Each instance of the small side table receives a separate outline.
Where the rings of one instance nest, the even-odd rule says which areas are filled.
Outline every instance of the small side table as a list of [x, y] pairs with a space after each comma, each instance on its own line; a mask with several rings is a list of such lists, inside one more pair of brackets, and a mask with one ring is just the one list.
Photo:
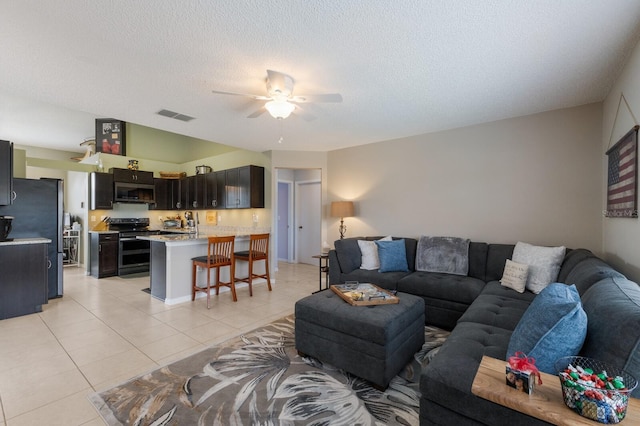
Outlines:
[[[541, 373], [543, 385], [535, 387], [533, 393], [529, 395], [521, 391], [508, 387], [505, 383], [505, 361], [483, 356], [482, 360], [472, 385], [472, 393], [484, 399], [556, 425], [565, 426], [575, 426], [579, 425], [590, 426], [597, 425], [597, 422], [581, 416], [567, 407], [564, 403], [560, 382], [557, 376], [545, 373]], [[625, 419], [630, 418], [637, 419], [640, 415], [640, 401], [636, 398], [630, 398]]]
[[[319, 259], [319, 289], [316, 293], [320, 291], [325, 290], [329, 288], [329, 270], [328, 261], [329, 257], [328, 254], [322, 254], [318, 255], [315, 255], [311, 257]], [[325, 273], [325, 287], [323, 290], [322, 281], [322, 274]]]

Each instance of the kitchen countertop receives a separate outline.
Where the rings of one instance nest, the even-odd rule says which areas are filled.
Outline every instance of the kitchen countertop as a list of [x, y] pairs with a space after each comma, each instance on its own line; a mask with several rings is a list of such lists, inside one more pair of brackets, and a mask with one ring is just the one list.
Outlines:
[[53, 242], [49, 239], [45, 238], [16, 238], [16, 239], [9, 241], [0, 241], [0, 246], [18, 245], [33, 244], [40, 244], [49, 243]]
[[136, 238], [153, 242], [158, 242], [171, 243], [175, 242], [188, 243], [206, 243], [209, 237], [218, 236], [234, 236], [240, 239], [249, 238], [249, 234], [245, 232], [226, 232], [204, 233], [173, 232], [173, 233], [160, 235], [138, 236]]

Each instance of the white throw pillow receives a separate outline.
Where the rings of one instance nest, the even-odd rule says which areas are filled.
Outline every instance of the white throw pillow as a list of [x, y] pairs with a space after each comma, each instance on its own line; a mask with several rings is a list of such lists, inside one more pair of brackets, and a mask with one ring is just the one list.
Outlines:
[[538, 294], [549, 284], [556, 281], [563, 261], [565, 256], [565, 246], [551, 247], [536, 246], [518, 241], [513, 252], [512, 260], [529, 266], [526, 288], [534, 293]]
[[518, 263], [507, 259], [506, 262], [503, 275], [500, 281], [501, 285], [512, 289], [520, 293], [524, 293], [528, 275], [528, 265]]
[[[360, 269], [371, 270], [378, 270], [380, 266], [378, 254], [378, 250], [377, 246], [374, 241], [362, 240], [357, 240], [361, 253], [361, 264]], [[380, 239], [379, 241], [392, 241], [392, 236], [388, 236]]]

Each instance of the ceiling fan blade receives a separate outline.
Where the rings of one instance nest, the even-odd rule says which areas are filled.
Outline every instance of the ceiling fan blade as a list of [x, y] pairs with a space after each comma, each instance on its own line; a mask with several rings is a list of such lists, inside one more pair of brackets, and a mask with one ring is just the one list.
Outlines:
[[298, 105], [296, 105], [295, 110], [294, 108], [293, 114], [298, 116], [306, 121], [312, 121], [318, 118], [314, 115], [306, 111]]
[[238, 96], [248, 97], [253, 99], [256, 100], [271, 100], [271, 98], [269, 97], [257, 95], [228, 92], [222, 91], [212, 90], [212, 93], [216, 94], [220, 94]]
[[286, 74], [279, 72], [271, 70], [267, 70], [267, 92], [272, 96], [276, 96], [276, 94], [288, 97], [292, 94], [293, 90], [294, 82], [292, 77]]
[[334, 93], [332, 94], [326, 94], [304, 95], [299, 95], [291, 97], [289, 101], [298, 103], [313, 102], [321, 103], [324, 102], [330, 102], [339, 103], [343, 101], [342, 96], [338, 93]]
[[248, 118], [256, 118], [266, 112], [266, 108], [263, 106], [251, 114], [246, 117]]

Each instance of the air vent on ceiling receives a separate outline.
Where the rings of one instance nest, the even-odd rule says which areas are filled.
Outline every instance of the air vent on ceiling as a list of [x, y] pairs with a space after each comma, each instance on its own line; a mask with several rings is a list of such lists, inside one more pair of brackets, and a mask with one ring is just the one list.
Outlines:
[[173, 118], [182, 121], [186, 122], [190, 121], [194, 119], [194, 117], [182, 114], [172, 111], [164, 109], [161, 110], [156, 113], [158, 114], [169, 118]]

